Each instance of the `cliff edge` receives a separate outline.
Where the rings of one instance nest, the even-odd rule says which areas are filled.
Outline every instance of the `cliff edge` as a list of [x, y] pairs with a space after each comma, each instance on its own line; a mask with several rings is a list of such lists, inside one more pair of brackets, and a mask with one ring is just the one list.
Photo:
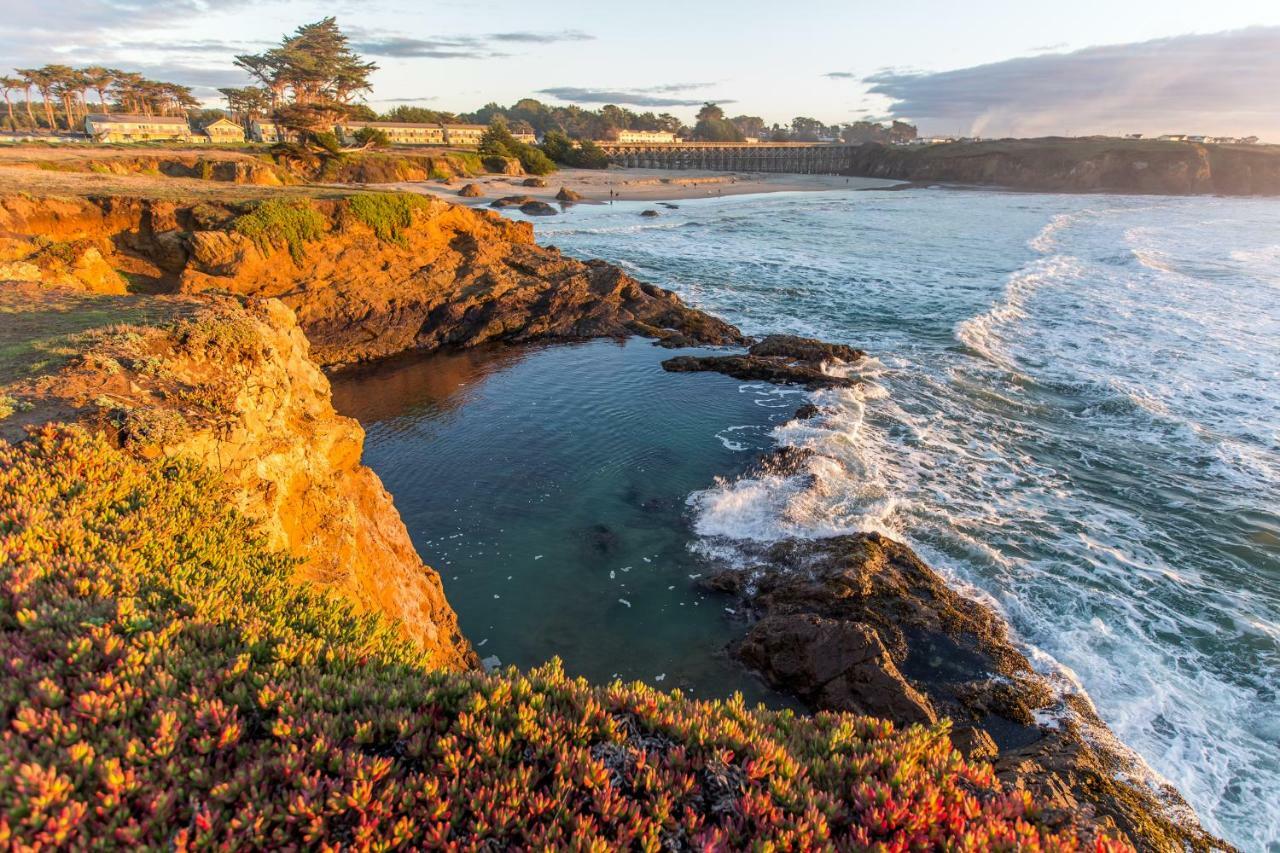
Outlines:
[[997, 140], [916, 146], [862, 145], [853, 150], [847, 175], [919, 182], [940, 182], [1054, 192], [1099, 192], [1159, 194], [1280, 195], [1280, 146], [1200, 144], [1154, 140], [1131, 140], [1108, 138], [1046, 138]]
[[459, 629], [436, 572], [422, 564], [388, 494], [375, 474], [360, 462], [364, 433], [358, 423], [333, 411], [328, 380], [309, 357], [309, 345], [290, 310], [277, 300], [91, 295], [21, 283], [0, 283], [0, 309], [10, 321], [0, 333], [5, 358], [0, 363], [0, 437], [15, 442], [36, 426], [54, 421], [79, 423], [137, 459], [187, 459], [217, 474], [231, 499], [227, 508], [256, 521], [268, 547], [296, 557], [295, 580], [339, 595], [361, 611], [385, 614], [441, 668], [464, 669], [475, 665], [475, 656]]

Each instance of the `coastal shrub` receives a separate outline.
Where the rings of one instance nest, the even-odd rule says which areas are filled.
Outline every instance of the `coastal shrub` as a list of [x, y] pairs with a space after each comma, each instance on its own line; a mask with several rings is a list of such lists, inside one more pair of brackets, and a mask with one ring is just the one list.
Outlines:
[[296, 199], [272, 198], [259, 203], [247, 213], [236, 218], [232, 224], [232, 230], [250, 239], [264, 254], [283, 243], [288, 249], [295, 264], [301, 264], [305, 243], [318, 239], [324, 234], [326, 223], [325, 217], [313, 205], [309, 199]]
[[549, 131], [544, 137], [542, 149], [547, 156], [557, 163], [577, 168], [598, 169], [607, 169], [609, 164], [607, 155], [597, 144], [589, 140], [572, 141], [564, 133], [557, 131]]
[[[0, 849], [465, 849], [1078, 850], [1078, 839], [1047, 830], [1027, 795], [1001, 793], [989, 767], [967, 764], [948, 744], [945, 727], [897, 729], [890, 723], [844, 714], [799, 715], [746, 708], [742, 701], [701, 702], [634, 683], [592, 687], [552, 664], [525, 674], [426, 671], [421, 654], [386, 623], [293, 582], [294, 559], [271, 551], [212, 476], [183, 462], [140, 462], [78, 428], [50, 424], [19, 444], [0, 443], [0, 709]], [[1122, 849], [1104, 837], [1092, 849]]]
[[390, 147], [391, 143], [390, 139], [384, 131], [376, 128], [368, 127], [362, 127], [355, 133], [354, 138], [356, 144], [362, 147], [373, 148], [385, 148]]
[[479, 153], [485, 157], [485, 164], [493, 171], [498, 171], [489, 163], [496, 162], [496, 158], [515, 158], [519, 160], [524, 171], [530, 174], [540, 175], [549, 174], [557, 170], [555, 163], [540, 149], [516, 139], [502, 121], [494, 120], [485, 132], [478, 147]]
[[347, 202], [347, 211], [356, 219], [371, 228], [380, 241], [404, 245], [403, 231], [412, 225], [414, 211], [429, 205], [429, 201], [423, 196], [407, 193], [369, 193], [352, 196]]

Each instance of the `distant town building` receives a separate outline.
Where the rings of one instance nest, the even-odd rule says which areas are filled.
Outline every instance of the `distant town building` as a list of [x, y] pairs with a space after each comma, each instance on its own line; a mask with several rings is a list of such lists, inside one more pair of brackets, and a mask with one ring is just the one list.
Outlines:
[[905, 141], [905, 145], [933, 145], [953, 143], [957, 141], [954, 137], [946, 136], [933, 136], [931, 137], [918, 137]]
[[677, 141], [675, 133], [668, 131], [622, 130], [618, 130], [616, 142], [624, 144], [671, 144]]
[[361, 130], [367, 128], [381, 131], [393, 144], [408, 145], [442, 145], [446, 143], [445, 129], [438, 124], [372, 121], [354, 121], [335, 126], [335, 132], [343, 143], [349, 145], [354, 143], [356, 134]]
[[451, 124], [443, 126], [446, 143], [450, 145], [473, 146], [478, 146], [484, 134], [488, 129], [488, 125], [470, 124]]
[[202, 132], [211, 143], [243, 143], [245, 139], [245, 131], [240, 125], [224, 117], [205, 125]]
[[517, 132], [513, 131], [512, 134], [513, 138], [521, 142], [532, 145], [537, 143], [537, 137], [535, 133], [526, 131], [521, 131]]
[[1163, 141], [1183, 142], [1188, 141], [1188, 136], [1185, 134], [1165, 134], [1158, 137], [1158, 140]]
[[155, 141], [190, 141], [192, 135], [186, 117], [151, 116], [122, 114], [88, 114], [85, 119], [85, 133], [95, 141], [109, 143]]

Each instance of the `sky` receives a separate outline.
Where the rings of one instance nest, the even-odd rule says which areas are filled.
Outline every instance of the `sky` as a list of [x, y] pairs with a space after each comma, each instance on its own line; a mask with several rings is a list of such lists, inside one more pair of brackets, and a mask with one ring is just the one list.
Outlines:
[[968, 2], [817, 0], [796, 4], [755, 0], [652, 0], [642, 3], [480, 0], [345, 0], [323, 3], [306, 0], [0, 0], [0, 71], [49, 63], [121, 67], [195, 87], [197, 95], [218, 107], [216, 88], [248, 82], [232, 64], [234, 54], [261, 51], [301, 24], [333, 14], [359, 51], [379, 65], [367, 102], [380, 112], [403, 102], [463, 113], [491, 101], [507, 105], [522, 97], [594, 107], [606, 103], [675, 114], [689, 121], [705, 100], [720, 103], [728, 114], [761, 115], [770, 125], [809, 115], [830, 124], [895, 117], [915, 122], [925, 134], [1004, 136], [1107, 133], [1254, 135], [1280, 142], [1280, 6], [1278, 0], [1076, 0], [1052, 3], [972, 0]]

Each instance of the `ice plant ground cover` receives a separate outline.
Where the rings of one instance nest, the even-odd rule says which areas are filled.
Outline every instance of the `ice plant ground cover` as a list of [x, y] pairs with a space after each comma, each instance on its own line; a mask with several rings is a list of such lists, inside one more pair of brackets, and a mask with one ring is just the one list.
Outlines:
[[[1025, 796], [1001, 792], [988, 767], [964, 762], [949, 746], [945, 727], [896, 730], [890, 723], [846, 715], [805, 716], [747, 708], [740, 702], [697, 702], [638, 684], [595, 686], [567, 678], [555, 663], [527, 673], [461, 674], [429, 671], [391, 625], [292, 583], [292, 559], [266, 549], [249, 521], [226, 513], [227, 501], [212, 476], [182, 463], [137, 461], [76, 428], [50, 426], [19, 444], [0, 443], [0, 714], [0, 848], [168, 848], [487, 849], [491, 847], [604, 849], [1081, 849], [1085, 844], [1039, 826], [1037, 809]], [[1108, 851], [1124, 846], [1105, 839], [1086, 846]]]

